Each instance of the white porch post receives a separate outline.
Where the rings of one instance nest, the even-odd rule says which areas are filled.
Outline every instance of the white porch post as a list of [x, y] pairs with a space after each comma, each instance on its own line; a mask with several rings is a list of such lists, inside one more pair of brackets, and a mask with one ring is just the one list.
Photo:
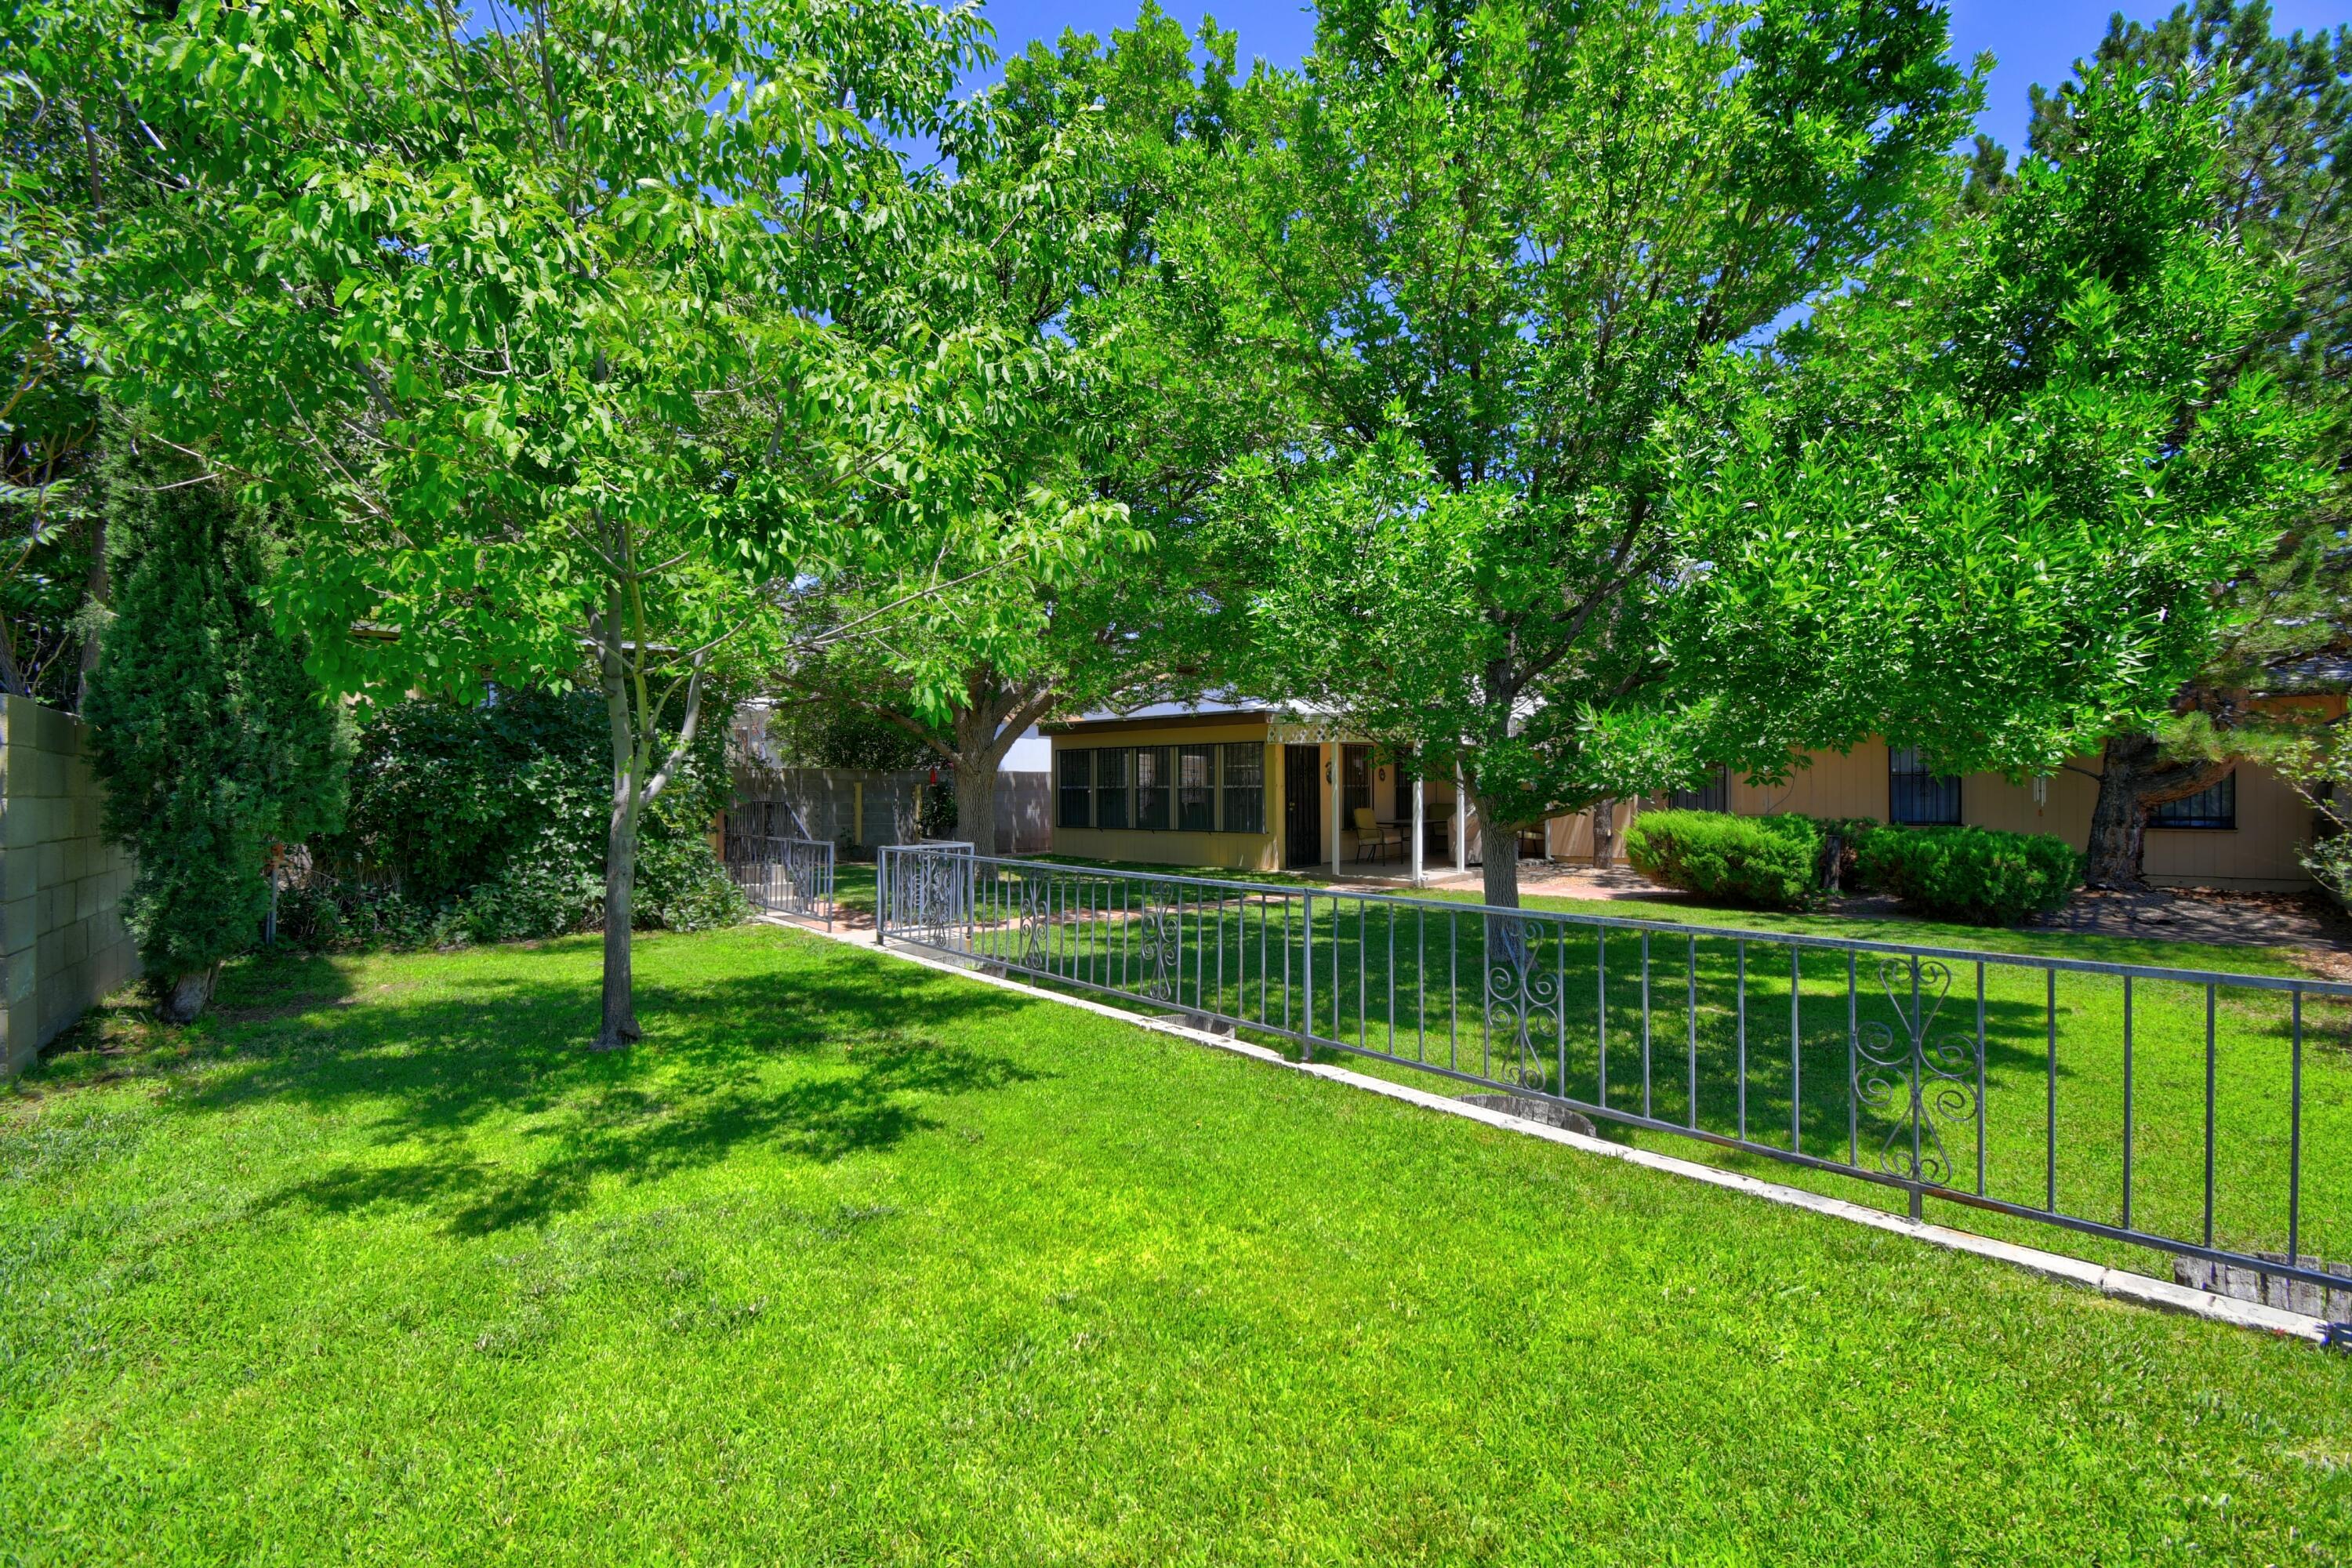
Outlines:
[[1457, 760], [1454, 781], [1455, 795], [1454, 816], [1454, 858], [1456, 875], [1467, 876], [1468, 804], [1463, 771]]
[[1423, 861], [1424, 850], [1424, 784], [1417, 766], [1412, 784], [1410, 857], [1410, 882], [1412, 887], [1425, 886]]
[[1343, 752], [1339, 742], [1335, 740], [1328, 746], [1329, 805], [1331, 821], [1330, 837], [1330, 869], [1335, 879], [1341, 875], [1341, 833], [1340, 814]]

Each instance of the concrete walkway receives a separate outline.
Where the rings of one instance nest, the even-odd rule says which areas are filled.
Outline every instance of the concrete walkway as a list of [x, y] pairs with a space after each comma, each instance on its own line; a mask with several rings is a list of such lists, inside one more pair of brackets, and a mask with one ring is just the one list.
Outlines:
[[2034, 922], [2033, 929], [2252, 946], [2282, 946], [2305, 949], [2316, 959], [2338, 961], [2336, 967], [2352, 968], [2352, 921], [2323, 894], [2238, 892], [2210, 889], [2158, 889], [2144, 893], [2082, 891], [2063, 911]]
[[[1599, 868], [1559, 862], [1528, 861], [1521, 863], [1519, 879], [1521, 893], [1580, 900], [1637, 900], [1664, 902], [1687, 901], [1690, 897], [1657, 884], [1627, 867]], [[1288, 875], [1343, 889], [1384, 892], [1410, 891], [1405, 868], [1381, 863], [1343, 862], [1341, 874], [1334, 879], [1328, 867], [1295, 868]], [[1483, 888], [1482, 872], [1475, 867], [1458, 874], [1449, 863], [1425, 866], [1426, 887], [1476, 893]]]

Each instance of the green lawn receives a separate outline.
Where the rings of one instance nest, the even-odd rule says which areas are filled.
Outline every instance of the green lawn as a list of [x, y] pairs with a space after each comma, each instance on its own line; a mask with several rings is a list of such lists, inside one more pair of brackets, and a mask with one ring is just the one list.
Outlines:
[[[1531, 922], [1528, 1002], [1525, 1047], [1515, 1010], [1488, 1006], [1486, 923], [1456, 899], [1367, 900], [1341, 891], [1318, 899], [1313, 1034], [1403, 1060], [1349, 1058], [1364, 1070], [1455, 1093], [1461, 1083], [1422, 1068], [1524, 1082], [1583, 1102], [1863, 1167], [1907, 1174], [1913, 1123], [1903, 1074], [1880, 1074], [1886, 1098], [1855, 1094], [1858, 1050], [1876, 1026], [1906, 1059], [1911, 973], [1825, 949], [1793, 950], [1770, 933], [1796, 931], [2014, 953], [2277, 975], [2298, 973], [2286, 952], [1825, 916], [1774, 917], [1682, 906], [1532, 900], [1534, 907], [1759, 930], [1761, 941]], [[2126, 1055], [2126, 981], [1960, 958], [1919, 974], [1933, 1044], [1948, 1053], [1918, 1148], [1933, 1184], [2034, 1208], [2245, 1251], [2284, 1251], [2289, 1236], [2294, 1006], [2285, 993], [2217, 986], [2212, 999], [2212, 1226], [2206, 1227], [2206, 987], [2146, 976], [2130, 984], [2130, 1059]], [[1169, 1005], [1299, 1030], [1308, 1004], [1301, 916], [1294, 900], [1264, 903], [1225, 893], [1220, 879], [1185, 889], [1171, 930], [1176, 973], [1164, 987]], [[2352, 1145], [2352, 1024], [2343, 1002], [2304, 1001], [2302, 1176], [2296, 1239], [2304, 1255], [2352, 1257], [2352, 1165], [2333, 1152]], [[1087, 881], [1076, 867], [1052, 887], [1045, 940], [1000, 921], [979, 933], [987, 955], [1044, 964], [1068, 979], [1129, 992], [1146, 985], [1145, 885]], [[1611, 1136], [1896, 1208], [1907, 1203], [1901, 1191], [1604, 1121]], [[1938, 1218], [2152, 1273], [2169, 1274], [2170, 1255], [2056, 1231], [2035, 1221], [1938, 1207]], [[984, 914], [1019, 907], [1009, 883], [981, 889]], [[1980, 1095], [1975, 1068], [1980, 967], [1985, 1068]], [[1797, 1008], [1790, 1007], [1792, 955], [1800, 961]]]
[[593, 939], [457, 954], [257, 963], [231, 972], [217, 1017], [168, 1040], [124, 1011], [98, 1019], [0, 1104], [0, 1561], [873, 1562], [2335, 1563], [2352, 1551], [2352, 1356], [2123, 1306], [2006, 1268], [1451, 1119], [793, 932], [754, 928], [642, 943], [646, 1046], [593, 1056]]
[[877, 869], [875, 863], [840, 860], [835, 868], [835, 919], [858, 916], [870, 922], [876, 911]]

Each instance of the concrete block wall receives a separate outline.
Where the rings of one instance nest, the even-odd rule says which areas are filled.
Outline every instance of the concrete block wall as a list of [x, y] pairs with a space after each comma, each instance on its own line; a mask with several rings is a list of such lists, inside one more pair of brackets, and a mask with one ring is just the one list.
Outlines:
[[86, 725], [74, 717], [12, 695], [0, 700], [0, 1079], [13, 1076], [95, 1001], [138, 975], [137, 950], [119, 913], [134, 869], [131, 858], [100, 836], [101, 793], [85, 757]]

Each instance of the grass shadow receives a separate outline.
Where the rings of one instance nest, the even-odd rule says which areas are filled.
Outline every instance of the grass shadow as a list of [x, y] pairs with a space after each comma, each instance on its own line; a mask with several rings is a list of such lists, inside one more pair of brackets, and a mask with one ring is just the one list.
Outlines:
[[[545, 943], [521, 966], [509, 949], [453, 955], [430, 981], [381, 979], [372, 961], [269, 955], [233, 970], [215, 1012], [192, 1029], [167, 1031], [110, 1016], [123, 1064], [110, 1077], [177, 1075], [160, 1108], [188, 1121], [231, 1117], [257, 1104], [295, 1105], [338, 1121], [365, 1140], [362, 1151], [275, 1194], [268, 1203], [347, 1215], [387, 1205], [429, 1213], [464, 1235], [531, 1225], [585, 1205], [602, 1183], [646, 1183], [722, 1162], [748, 1145], [814, 1164], [884, 1150], [940, 1124], [929, 1108], [945, 1100], [1002, 1090], [1039, 1076], [1013, 1059], [968, 1043], [1024, 1005], [1017, 997], [773, 932], [747, 931], [734, 939], [758, 949], [713, 964], [707, 948], [647, 942], [640, 954], [639, 1013], [647, 1038], [632, 1050], [600, 1055], [586, 1049], [595, 1009], [595, 939]], [[46, 1093], [100, 1079], [68, 1054], [35, 1087]]]

